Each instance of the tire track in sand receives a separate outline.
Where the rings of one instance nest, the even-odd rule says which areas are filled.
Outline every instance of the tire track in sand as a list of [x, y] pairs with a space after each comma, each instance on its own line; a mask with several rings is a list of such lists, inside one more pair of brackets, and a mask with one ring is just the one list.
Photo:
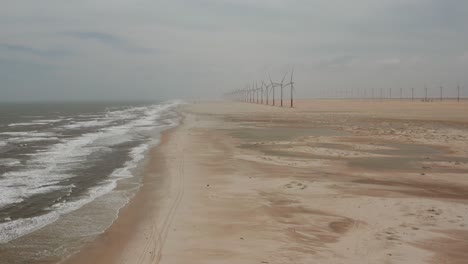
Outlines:
[[185, 165], [184, 148], [187, 136], [183, 135], [182, 138], [177, 138], [178, 143], [176, 147], [175, 155], [173, 156], [176, 161], [177, 171], [173, 177], [176, 191], [176, 195], [171, 203], [168, 211], [160, 227], [156, 224], [152, 225], [151, 231], [148, 240], [145, 244], [144, 248], [140, 253], [140, 255], [136, 264], [155, 263], [159, 263], [162, 257], [162, 251], [171, 225], [184, 194], [184, 189], [185, 183], [184, 179]]

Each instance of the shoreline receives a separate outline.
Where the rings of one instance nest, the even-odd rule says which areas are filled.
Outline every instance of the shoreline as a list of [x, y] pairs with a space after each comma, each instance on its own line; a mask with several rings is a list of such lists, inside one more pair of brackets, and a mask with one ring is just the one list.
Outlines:
[[[183, 123], [183, 118], [181, 115], [180, 122], [177, 126], [168, 129], [161, 132], [160, 139], [160, 143], [152, 147], [148, 153], [148, 160], [144, 163], [142, 185], [139, 190], [124, 207], [119, 210], [117, 219], [112, 224], [112, 225], [101, 234], [93, 241], [84, 246], [78, 253], [72, 255], [61, 262], [65, 264], [92, 263], [115, 263], [124, 258], [124, 254], [135, 254], [130, 252], [128, 246], [137, 241], [147, 240], [147, 230], [152, 228], [153, 224], [149, 222], [155, 218], [155, 214], [159, 211], [154, 207], [161, 207], [164, 200], [165, 187], [167, 187], [169, 179], [163, 176], [166, 170], [165, 165], [164, 149], [166, 148], [171, 136]], [[148, 204], [152, 199], [156, 204], [152, 203]], [[130, 250], [139, 250], [135, 248]]]
[[[55, 110], [65, 111], [67, 118], [46, 119], [36, 129], [45, 135], [54, 135], [57, 141], [47, 141], [45, 137], [36, 143], [31, 143], [26, 147], [18, 147], [11, 143], [3, 154], [16, 158], [21, 161], [16, 168], [0, 166], [2, 170], [12, 169], [12, 173], [5, 173], [6, 177], [2, 178], [2, 190], [6, 190], [2, 197], [24, 196], [23, 202], [2, 208], [0, 244], [0, 262], [15, 263], [57, 263], [74, 254], [109, 228], [118, 217], [119, 212], [140, 189], [143, 178], [143, 171], [150, 149], [159, 144], [161, 133], [177, 124], [177, 114], [174, 110], [179, 102], [169, 102], [160, 104], [142, 105], [119, 105], [111, 109], [102, 104], [90, 109], [83, 105]], [[24, 139], [35, 139], [37, 133], [25, 127], [21, 126], [18, 132], [4, 132], [13, 136], [17, 134]], [[14, 188], [14, 182], [26, 181], [23, 187]], [[29, 190], [35, 195], [29, 196], [24, 190]], [[6, 186], [10, 179], [16, 179], [11, 181], [12, 186]], [[102, 118], [100, 123], [92, 118]], [[94, 113], [87, 117], [82, 113]], [[41, 187], [32, 188], [35, 184]], [[33, 118], [30, 123], [36, 123]], [[46, 185], [40, 186], [48, 181]]]

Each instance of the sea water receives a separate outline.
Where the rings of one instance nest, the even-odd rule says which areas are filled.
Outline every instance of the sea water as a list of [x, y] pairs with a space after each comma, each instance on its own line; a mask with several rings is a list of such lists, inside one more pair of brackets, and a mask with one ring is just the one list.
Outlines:
[[117, 216], [119, 209], [123, 207], [139, 188], [141, 181], [139, 170], [149, 148], [159, 143], [159, 136], [161, 131], [177, 124], [178, 117], [175, 111], [180, 102], [160, 103], [30, 103], [0, 104], [0, 258], [9, 263], [18, 263], [53, 260], [59, 260], [77, 249], [78, 245], [100, 233], [110, 226]]

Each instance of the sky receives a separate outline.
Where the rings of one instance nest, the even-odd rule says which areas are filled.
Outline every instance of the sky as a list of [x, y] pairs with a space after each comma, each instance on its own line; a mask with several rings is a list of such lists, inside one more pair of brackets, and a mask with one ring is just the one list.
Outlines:
[[209, 99], [222, 97], [225, 92], [271, 78], [276, 82], [295, 67], [296, 96], [304, 98], [350, 93], [350, 91], [403, 89], [406, 94], [413, 88], [421, 96], [426, 85], [434, 97], [439, 96], [438, 87], [443, 86], [447, 95], [455, 94], [458, 82], [462, 87], [462, 94], [468, 96], [468, 1], [460, 0], [192, 0], [88, 0], [73, 1], [52, 0], [0, 0], [0, 101], [121, 100]]

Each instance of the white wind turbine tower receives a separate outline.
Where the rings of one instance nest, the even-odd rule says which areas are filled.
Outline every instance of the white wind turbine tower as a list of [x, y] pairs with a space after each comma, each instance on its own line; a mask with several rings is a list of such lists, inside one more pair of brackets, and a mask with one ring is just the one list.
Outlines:
[[242, 89], [242, 93], [244, 96], [244, 102], [247, 102], [247, 86], [246, 89], [245, 87], [243, 91]]
[[275, 103], [275, 87], [278, 85], [275, 83], [273, 83], [271, 78], [270, 76], [270, 80], [272, 92], [272, 104], [274, 107]]
[[251, 87], [252, 101], [250, 102], [255, 103], [255, 89], [253, 83]]
[[258, 92], [258, 99], [257, 103], [260, 104], [261, 104], [262, 99], [263, 99], [261, 96], [262, 88], [261, 86], [257, 86], [257, 81], [256, 84]]
[[246, 92], [246, 102], [250, 102], [250, 92], [249, 88], [250, 90], [250, 86], [248, 83], [246, 86], [246, 90], [245, 88]]
[[283, 95], [284, 81], [286, 77], [287, 73], [288, 72], [286, 72], [280, 84], [281, 92], [281, 107], [283, 107]]
[[248, 86], [247, 84], [244, 90], [245, 103], [246, 102], [248, 102], [248, 97], [249, 99], [248, 94]]
[[290, 82], [284, 85], [284, 87], [290, 86], [290, 106], [292, 109], [294, 105], [293, 94], [295, 91], [293, 78], [294, 70], [294, 66], [292, 69]]
[[257, 82], [258, 81], [255, 81], [256, 93], [256, 101], [257, 105], [259, 102], [259, 88]]
[[425, 100], [423, 101], [427, 102], [428, 100], [428, 90], [427, 85], [424, 86], [425, 92]]
[[269, 87], [272, 85], [267, 85], [265, 84], [266, 99], [266, 104], [269, 105]]
[[443, 101], [443, 87], [441, 84], [440, 89], [440, 101]]
[[250, 102], [249, 86], [250, 85], [246, 85], [245, 92], [245, 102], [248, 102], [246, 103]]
[[264, 81], [262, 79], [262, 83], [260, 88], [261, 90], [261, 104], [263, 104], [264, 94], [264, 88], [263, 90], [264, 85]]
[[255, 103], [255, 89], [253, 84], [252, 83], [251, 90], [251, 103]]
[[255, 81], [256, 92], [257, 98], [256, 103], [259, 104], [260, 102], [260, 96], [259, 98], [260, 92], [260, 87], [258, 85], [257, 81]]
[[253, 83], [248, 87], [250, 87], [251, 99], [251, 103], [255, 103], [255, 91]]

